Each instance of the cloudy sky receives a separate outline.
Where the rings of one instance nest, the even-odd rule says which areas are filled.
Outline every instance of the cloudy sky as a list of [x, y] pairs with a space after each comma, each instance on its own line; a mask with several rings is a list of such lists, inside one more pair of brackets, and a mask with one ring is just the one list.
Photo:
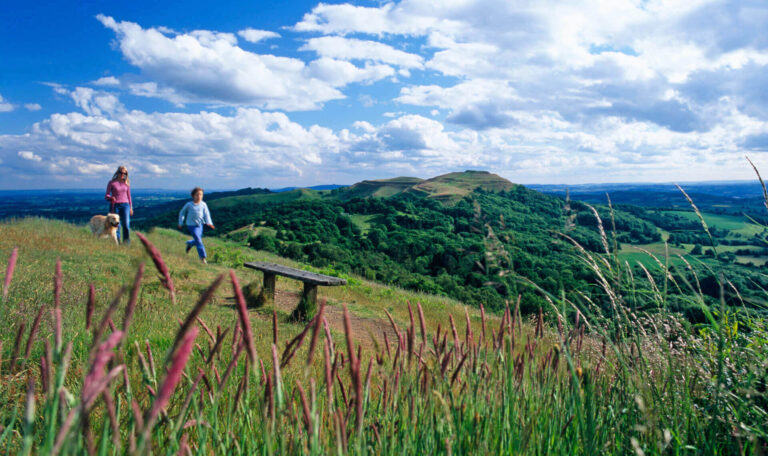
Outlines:
[[85, 1], [12, 2], [0, 18], [0, 189], [102, 187], [120, 163], [129, 167], [134, 187], [186, 188], [195, 185], [218, 188], [306, 186], [402, 176], [430, 177], [450, 171], [485, 169], [519, 183], [653, 182], [752, 179], [746, 154], [768, 175], [768, 4], [763, 0], [710, 1], [704, 0], [567, 0], [418, 0], [321, 3], [301, 1], [131, 2]]

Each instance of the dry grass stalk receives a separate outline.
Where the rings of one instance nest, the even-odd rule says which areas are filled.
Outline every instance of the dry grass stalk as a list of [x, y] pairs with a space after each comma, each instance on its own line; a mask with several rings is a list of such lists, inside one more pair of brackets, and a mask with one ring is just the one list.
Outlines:
[[114, 313], [118, 306], [123, 294], [126, 292], [127, 288], [123, 285], [118, 291], [106, 311], [98, 327], [94, 328], [93, 345], [94, 347], [98, 344], [107, 328], [111, 319], [112, 314]]
[[343, 309], [344, 315], [344, 326], [348, 352], [350, 363], [350, 374], [355, 391], [356, 428], [359, 433], [362, 429], [363, 409], [362, 383], [360, 376], [360, 362], [358, 357], [355, 352], [350, 319], [348, 310], [345, 304]]
[[13, 275], [17, 261], [18, 257], [18, 247], [14, 247], [9, 258], [8, 263], [6, 268], [6, 272], [3, 285], [3, 299], [7, 298], [9, 288]]
[[214, 371], [217, 376], [218, 382], [218, 391], [219, 393], [223, 390], [224, 385], [231, 374], [234, 368], [238, 362], [240, 356], [244, 348], [244, 343], [240, 343], [225, 371], [224, 376], [218, 379], [218, 372], [214, 366]]
[[204, 321], [203, 319], [198, 316], [196, 320], [201, 326], [209, 337], [210, 341], [214, 343], [215, 343], [216, 339], [212, 331]]
[[10, 360], [10, 372], [15, 373], [21, 342], [26, 325], [22, 320], [19, 324], [15, 338], [12, 352]]
[[172, 303], [175, 304], [175, 291], [168, 267], [163, 260], [159, 250], [142, 234], [136, 231], [136, 235], [138, 236], [152, 260], [161, 277], [160, 279], [162, 284], [169, 290]]
[[141, 287], [141, 282], [144, 272], [144, 264], [143, 262], [139, 264], [132, 288], [128, 303], [125, 310], [122, 328], [123, 332], [127, 332], [131, 322], [137, 304], [139, 291]]
[[30, 331], [27, 341], [24, 359], [28, 360], [31, 354], [31, 353], [35, 338], [39, 329], [41, 322], [45, 306], [42, 304], [33, 322], [33, 325]]
[[425, 320], [422, 307], [420, 302], [417, 302], [417, 308], [419, 317], [420, 327], [422, 338], [423, 343], [426, 343], [426, 327]]
[[216, 290], [223, 281], [225, 277], [225, 274], [220, 274], [202, 294], [193, 308], [185, 319], [176, 335], [176, 336], [169, 352], [169, 356], [174, 353], [180, 342], [195, 323], [199, 315], [205, 306], [212, 298]]
[[229, 273], [235, 296], [241, 328], [243, 329], [243, 337], [244, 337], [247, 350], [247, 354], [252, 367], [254, 366], [258, 359], [255, 348], [250, 322], [248, 316], [246, 302], [237, 278], [234, 271], [230, 269]]
[[186, 365], [193, 348], [195, 339], [198, 333], [197, 327], [192, 327], [187, 332], [183, 340], [177, 349], [173, 354], [167, 374], [161, 385], [145, 420], [145, 424], [142, 435], [143, 442], [147, 440], [156, 420], [162, 409], [164, 409], [170, 399], [172, 393], [181, 378], [183, 369]]
[[317, 341], [320, 331], [321, 322], [326, 304], [326, 300], [323, 299], [317, 314], [313, 319], [314, 323], [312, 326], [312, 336], [310, 342], [309, 351], [307, 359], [307, 366], [310, 366], [312, 363], [314, 353]]
[[278, 325], [276, 312], [277, 311], [273, 310], [272, 317], [273, 340], [273, 344], [276, 345], [278, 344]]
[[297, 378], [296, 383], [299, 394], [302, 407], [303, 415], [303, 420], [307, 430], [307, 434], [311, 436], [313, 434], [311, 414], [308, 402], [306, 396], [305, 392], [299, 380]]

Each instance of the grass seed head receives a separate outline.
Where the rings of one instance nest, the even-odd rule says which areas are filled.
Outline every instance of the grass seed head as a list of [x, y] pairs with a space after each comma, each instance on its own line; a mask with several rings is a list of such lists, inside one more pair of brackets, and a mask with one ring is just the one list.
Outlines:
[[136, 232], [137, 237], [138, 236], [152, 260], [161, 277], [161, 282], [170, 292], [172, 302], [175, 304], [175, 291], [173, 282], [169, 270], [162, 257], [159, 251], [143, 234]]
[[15, 268], [18, 256], [18, 247], [14, 247], [9, 258], [6, 270], [3, 286], [3, 299], [6, 299]]

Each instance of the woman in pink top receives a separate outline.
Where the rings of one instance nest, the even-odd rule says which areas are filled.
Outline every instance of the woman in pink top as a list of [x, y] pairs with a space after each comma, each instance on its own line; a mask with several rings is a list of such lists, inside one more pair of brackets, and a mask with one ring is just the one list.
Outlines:
[[[120, 223], [122, 226], [122, 242], [128, 246], [130, 243], [130, 218], [133, 214], [132, 203], [130, 189], [130, 182], [127, 169], [123, 166], [119, 166], [117, 170], [108, 184], [106, 191], [105, 199], [110, 202], [110, 213], [117, 213], [120, 217]], [[117, 236], [120, 241], [120, 228], [118, 228]]]

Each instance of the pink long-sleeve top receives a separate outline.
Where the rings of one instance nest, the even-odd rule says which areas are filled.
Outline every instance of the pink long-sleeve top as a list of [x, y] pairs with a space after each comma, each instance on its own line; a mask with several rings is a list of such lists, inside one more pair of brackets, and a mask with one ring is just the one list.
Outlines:
[[105, 199], [112, 202], [117, 203], [128, 203], [132, 209], [132, 203], [130, 190], [130, 186], [123, 182], [116, 180], [114, 180], [109, 182], [106, 190]]

